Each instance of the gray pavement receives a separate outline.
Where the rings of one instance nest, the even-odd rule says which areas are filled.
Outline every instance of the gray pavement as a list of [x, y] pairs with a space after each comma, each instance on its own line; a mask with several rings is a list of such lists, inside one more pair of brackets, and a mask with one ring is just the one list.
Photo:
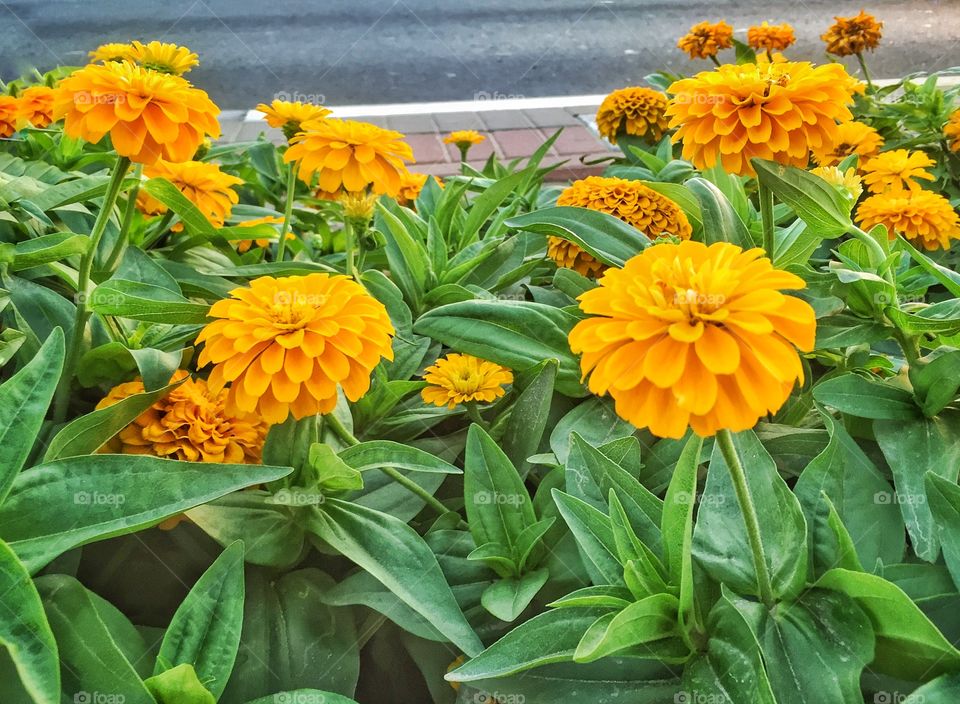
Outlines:
[[158, 39], [186, 44], [200, 54], [202, 64], [190, 77], [225, 109], [244, 109], [278, 94], [336, 105], [603, 93], [641, 80], [644, 75], [659, 68], [681, 71], [710, 67], [706, 62], [691, 63], [675, 46], [676, 39], [695, 21], [724, 18], [740, 30], [760, 20], [789, 21], [796, 27], [799, 41], [790, 56], [822, 60], [821, 34], [836, 14], [855, 14], [864, 6], [886, 22], [883, 46], [870, 61], [875, 76], [893, 76], [912, 70], [936, 70], [960, 64], [960, 2], [953, 0], [874, 1], [802, 0], [791, 2], [670, 0], [313, 0], [0, 0], [0, 78], [11, 79], [34, 64], [42, 69], [83, 62], [86, 52], [101, 42]]

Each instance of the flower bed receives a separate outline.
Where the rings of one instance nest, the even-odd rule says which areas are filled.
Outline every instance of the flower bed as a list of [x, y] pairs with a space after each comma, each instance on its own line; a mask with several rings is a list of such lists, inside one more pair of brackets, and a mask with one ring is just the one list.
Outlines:
[[693, 59], [717, 64], [690, 77], [657, 74], [608, 96], [596, 116], [599, 131], [624, 153], [601, 176], [556, 186], [543, 162], [553, 138], [528, 159], [469, 168], [466, 155], [484, 135], [460, 130], [447, 138], [463, 155], [462, 174], [442, 181], [409, 171], [415, 155], [400, 133], [338, 118], [323, 106], [276, 101], [258, 107], [288, 141], [218, 145], [218, 107], [185, 77], [199, 60], [186, 48], [155, 42], [99, 46], [88, 65], [12, 82], [0, 98], [0, 245], [3, 328], [0, 332], [0, 702], [154, 704], [400, 702], [838, 702], [954, 702], [960, 689], [960, 593], [960, 280], [953, 241], [960, 238], [960, 113], [938, 77], [874, 85], [863, 53], [877, 48], [883, 25], [863, 13], [839, 20], [822, 36], [831, 55], [856, 59], [861, 82], [840, 62], [791, 62], [792, 27], [763, 23], [740, 42], [726, 23], [696, 25], [677, 45]]

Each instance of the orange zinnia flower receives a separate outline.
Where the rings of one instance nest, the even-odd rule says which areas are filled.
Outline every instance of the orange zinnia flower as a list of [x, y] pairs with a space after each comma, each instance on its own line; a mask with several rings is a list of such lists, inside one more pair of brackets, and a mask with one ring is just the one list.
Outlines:
[[943, 128], [944, 136], [948, 139], [950, 149], [956, 152], [960, 152], [960, 108], [951, 114], [947, 123]]
[[[238, 202], [239, 197], [233, 187], [244, 183], [242, 179], [223, 172], [217, 164], [195, 161], [172, 163], [159, 160], [157, 163], [144, 169], [144, 175], [150, 178], [163, 178], [169, 181], [181, 191], [203, 214], [214, 227], [221, 228], [229, 216], [233, 205]], [[138, 205], [145, 214], [154, 215], [166, 212], [166, 207], [145, 193], [141, 197], [138, 193]], [[171, 229], [175, 232], [183, 231], [183, 223], [176, 223]]]
[[864, 123], [856, 121], [846, 121], [837, 126], [834, 143], [828, 147], [822, 147], [814, 151], [815, 160], [821, 165], [826, 166], [835, 165], [852, 154], [858, 155], [861, 164], [865, 158], [875, 156], [885, 142], [876, 129]]
[[747, 42], [750, 47], [758, 50], [773, 51], [783, 51], [797, 41], [792, 26], [786, 23], [778, 25], [771, 25], [765, 20], [761, 25], [748, 27]]
[[733, 44], [733, 27], [724, 20], [716, 23], [702, 22], [695, 25], [677, 43], [678, 48], [688, 53], [691, 59], [704, 59], [715, 57], [720, 50], [731, 48]]
[[22, 116], [19, 101], [11, 96], [5, 95], [0, 95], [0, 138], [9, 137], [19, 129], [22, 121]]
[[605, 97], [598, 110], [596, 117], [597, 127], [601, 135], [615, 145], [620, 134], [642, 137], [648, 136], [651, 141], [659, 140], [669, 125], [665, 113], [668, 102], [667, 96], [659, 91], [643, 87], [628, 87], [611, 92]]
[[270, 127], [282, 129], [288, 141], [301, 130], [301, 125], [305, 122], [322, 119], [331, 114], [331, 110], [319, 105], [309, 103], [275, 100], [269, 105], [264, 103], [258, 104], [256, 109], [264, 114], [266, 121]]
[[859, 14], [853, 17], [835, 17], [835, 23], [820, 37], [827, 45], [826, 51], [837, 56], [847, 56], [860, 54], [866, 50], [872, 50], [877, 47], [881, 38], [883, 23], [877, 21], [875, 17], [862, 9]]
[[872, 193], [881, 193], [889, 190], [896, 191], [907, 189], [917, 190], [922, 187], [915, 179], [932, 181], [936, 178], [926, 169], [935, 165], [935, 161], [922, 151], [909, 151], [904, 148], [881, 153], [865, 162], [861, 167], [864, 174], [863, 181]]
[[46, 86], [34, 86], [24, 90], [19, 97], [20, 112], [23, 119], [34, 127], [39, 128], [47, 127], [52, 121], [52, 116], [54, 96], [54, 90]]
[[927, 190], [915, 189], [874, 195], [864, 200], [857, 209], [857, 218], [862, 228], [869, 229], [881, 224], [885, 226], [891, 238], [899, 233], [915, 244], [929, 250], [950, 249], [952, 240], [960, 238], [960, 218], [946, 197]]

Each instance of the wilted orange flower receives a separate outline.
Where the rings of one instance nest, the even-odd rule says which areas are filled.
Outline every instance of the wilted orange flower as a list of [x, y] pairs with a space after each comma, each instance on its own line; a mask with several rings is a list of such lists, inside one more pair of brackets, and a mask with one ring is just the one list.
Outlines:
[[[419, 196], [429, 177], [428, 175], [419, 173], [414, 173], [407, 171], [401, 175], [402, 182], [401, 187], [396, 197], [397, 202], [402, 205], [409, 205], [415, 201]], [[443, 182], [434, 175], [433, 178], [440, 188], [444, 188]]]
[[139, 163], [152, 164], [161, 158], [175, 163], [190, 160], [207, 135], [219, 137], [220, 127], [217, 117], [219, 110], [204, 91], [195, 88], [185, 79], [136, 66], [131, 63], [110, 62], [103, 65], [89, 65], [64, 78], [56, 89], [53, 116], [54, 120], [65, 118], [65, 134], [96, 144], [108, 133], [117, 153]]
[[52, 121], [52, 115], [54, 95], [54, 90], [46, 86], [34, 86], [24, 90], [19, 97], [19, 104], [21, 117], [35, 128], [46, 128]]
[[826, 51], [837, 56], [847, 56], [860, 54], [866, 50], [872, 50], [877, 47], [881, 38], [883, 23], [877, 21], [875, 17], [861, 9], [859, 14], [853, 17], [835, 17], [835, 23], [820, 37], [827, 45]]
[[834, 143], [827, 148], [814, 149], [815, 158], [820, 165], [828, 166], [837, 164], [850, 155], [857, 154], [861, 163], [867, 158], [876, 155], [884, 144], [884, 140], [876, 129], [864, 123], [850, 120], [837, 126]]
[[[239, 197], [233, 186], [241, 185], [244, 180], [223, 172], [217, 164], [195, 161], [173, 163], [162, 160], [144, 169], [144, 175], [150, 178], [163, 178], [169, 181], [189, 200], [197, 207], [214, 227], [221, 228], [229, 216], [233, 205], [238, 203]], [[153, 215], [166, 212], [165, 206], [146, 194], [142, 197], [138, 194], [138, 205], [144, 214]], [[176, 223], [171, 229], [175, 232], [183, 231], [183, 223]]]
[[187, 48], [171, 43], [162, 43], [158, 41], [152, 41], [146, 44], [134, 40], [130, 47], [129, 59], [146, 68], [173, 75], [183, 75], [199, 64], [198, 55]]
[[311, 103], [295, 102], [280, 100], [275, 100], [268, 105], [264, 103], [259, 104], [256, 109], [264, 114], [267, 122], [270, 127], [282, 129], [288, 140], [300, 131], [302, 124], [307, 121], [322, 119], [330, 115], [332, 111], [322, 106]]
[[[203, 379], [190, 380], [187, 371], [178, 370], [170, 382], [185, 381], [150, 407], [106, 444], [103, 450], [115, 453], [150, 455], [176, 460], [223, 463], [259, 463], [268, 427], [260, 418], [253, 414], [228, 412], [225, 407], [226, 392], [213, 393]], [[97, 405], [97, 409], [106, 408], [136, 394], [145, 393], [140, 379], [115, 386]]]
[[642, 137], [647, 136], [653, 141], [659, 140], [669, 124], [665, 114], [668, 102], [667, 96], [659, 91], [644, 87], [628, 87], [613, 91], [605, 97], [598, 109], [596, 120], [599, 133], [614, 145], [620, 134]]
[[[252, 227], [265, 224], [274, 225], [282, 225], [285, 218], [278, 216], [264, 216], [264, 217], [247, 220], [237, 223], [237, 227]], [[274, 238], [259, 238], [255, 240], [239, 240], [237, 243], [237, 251], [240, 253], [245, 253], [255, 244], [259, 247], [267, 247], [273, 242], [278, 240], [278, 236]], [[295, 239], [295, 235], [289, 231], [286, 236], [287, 241]]]
[[466, 354], [450, 353], [425, 369], [424, 378], [429, 385], [420, 392], [424, 402], [453, 409], [459, 404], [471, 402], [480, 402], [489, 403], [505, 394], [503, 386], [513, 382], [513, 375], [511, 371], [497, 364]]
[[5, 95], [0, 95], [0, 138], [9, 137], [20, 128], [22, 120], [19, 101], [11, 96]]
[[882, 223], [892, 238], [899, 233], [915, 244], [928, 250], [949, 249], [953, 239], [960, 239], [960, 218], [948, 200], [941, 195], [927, 190], [916, 189], [874, 195], [862, 201], [857, 211], [857, 217], [861, 227], [868, 230]]
[[733, 44], [733, 27], [725, 21], [711, 23], [705, 21], [697, 24], [690, 28], [689, 32], [678, 40], [677, 47], [688, 53], [691, 59], [704, 59], [715, 57], [720, 50], [731, 48]]
[[116, 61], [132, 61], [132, 45], [125, 43], [105, 43], [89, 53], [90, 61], [106, 63]]
[[569, 336], [572, 351], [582, 353], [581, 368], [593, 394], [613, 396], [617, 415], [661, 437], [681, 438], [689, 426], [700, 436], [711, 436], [721, 429], [740, 431], [753, 427], [761, 416], [778, 411], [798, 380], [803, 380], [803, 369], [795, 346], [807, 352], [813, 349], [816, 328], [814, 310], [801, 299], [779, 292], [783, 289], [802, 289], [806, 283], [796, 275], [775, 269], [759, 247], [746, 251], [725, 241], [708, 245], [692, 241], [654, 245], [627, 261], [623, 269], [608, 269], [597, 287], [579, 296], [581, 310], [589, 316], [574, 327]]
[[369, 390], [371, 373], [382, 358], [393, 359], [391, 340], [394, 330], [385, 308], [357, 282], [345, 276], [320, 273], [303, 276], [257, 278], [247, 287], [231, 290], [231, 296], [212, 305], [209, 316], [217, 319], [202, 329], [196, 343], [206, 343], [198, 358], [199, 366], [213, 364], [207, 383], [217, 392], [230, 383], [227, 408], [257, 413], [270, 423], [281, 423], [291, 414], [298, 419], [318, 413], [330, 413], [336, 406], [338, 385], [350, 401], [357, 401]]
[[871, 193], [882, 193], [889, 190], [897, 191], [905, 189], [918, 190], [921, 186], [915, 179], [933, 180], [936, 178], [925, 169], [935, 165], [935, 161], [922, 151], [909, 151], [904, 148], [881, 153], [863, 162], [864, 181]]
[[774, 51], [783, 51], [797, 41], [792, 26], [786, 23], [778, 25], [771, 25], [765, 21], [760, 25], [748, 27], [747, 42], [750, 47], [757, 50]]
[[302, 131], [291, 139], [291, 145], [284, 154], [284, 162], [298, 162], [298, 176], [308, 184], [315, 174], [319, 174], [319, 188], [333, 193], [343, 189], [358, 192], [371, 187], [375, 192], [395, 195], [401, 187], [401, 175], [406, 169], [403, 160], [413, 161], [412, 150], [400, 133], [362, 122], [327, 118], [305, 122], [301, 125]]
[[725, 65], [676, 82], [668, 90], [674, 97], [666, 111], [672, 127], [679, 128], [672, 139], [683, 142], [682, 156], [699, 168], [709, 168], [719, 162], [729, 174], [754, 175], [750, 160], [757, 157], [804, 168], [808, 165], [810, 150], [829, 152], [837, 140], [838, 122], [852, 119], [849, 107], [860, 84], [849, 75], [841, 64], [829, 64], [815, 67], [807, 62], [770, 62], [759, 64]]
[[474, 130], [457, 130], [449, 133], [444, 139], [444, 143], [467, 147], [484, 142], [486, 137]]

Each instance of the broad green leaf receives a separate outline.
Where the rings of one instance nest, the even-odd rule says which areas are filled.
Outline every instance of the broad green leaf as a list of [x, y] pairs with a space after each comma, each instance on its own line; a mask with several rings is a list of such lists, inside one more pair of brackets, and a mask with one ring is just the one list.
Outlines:
[[955, 585], [960, 583], [960, 489], [954, 480], [944, 478], [930, 470], [925, 476], [926, 496], [929, 500], [932, 517], [942, 547], [944, 560]]
[[625, 608], [635, 601], [630, 591], [622, 587], [605, 585], [600, 585], [581, 588], [549, 603], [548, 606], [555, 608], [588, 608], [609, 609], [619, 611]]
[[93, 455], [58, 460], [40, 465], [18, 476], [6, 501], [0, 509], [0, 538], [5, 539], [33, 573], [66, 551], [92, 541], [134, 532], [233, 491], [282, 478], [291, 472], [291, 468], [253, 465], [236, 465], [182, 462], [137, 455]]
[[145, 192], [165, 205], [178, 216], [188, 230], [209, 238], [216, 233], [215, 229], [199, 209], [170, 182], [162, 178], [152, 178], [141, 187]]
[[145, 680], [144, 684], [153, 696], [158, 704], [216, 704], [216, 698], [201, 682], [196, 671], [192, 665], [185, 663], [173, 668], [165, 670]]
[[960, 700], [960, 674], [944, 674], [914, 691], [910, 696], [915, 702], [926, 704], [954, 704]]
[[929, 417], [935, 416], [954, 400], [960, 387], [960, 349], [942, 348], [937, 349], [937, 356], [922, 360], [916, 364], [911, 364], [909, 368], [910, 380], [919, 403], [925, 415]]
[[30, 453], [38, 435], [61, 374], [64, 352], [63, 333], [56, 327], [34, 358], [22, 369], [0, 386], [0, 505], [4, 501]]
[[57, 704], [60, 700], [60, 669], [57, 646], [37, 590], [25, 568], [14, 553], [4, 542], [0, 540], [0, 594], [3, 600], [0, 609], [0, 645], [5, 646], [15, 666], [21, 682], [36, 704]]
[[362, 472], [388, 467], [410, 471], [449, 474], [460, 474], [462, 470], [426, 451], [401, 443], [384, 440], [375, 440], [359, 443], [343, 450], [338, 454], [342, 460], [355, 469]]
[[481, 597], [481, 603], [492, 615], [504, 622], [511, 622], [517, 619], [530, 603], [546, 582], [549, 576], [548, 570], [542, 568], [525, 574], [521, 577], [503, 578], [495, 582], [485, 589]]
[[379, 207], [377, 213], [377, 218], [382, 221], [386, 239], [385, 251], [392, 278], [403, 293], [405, 299], [413, 310], [418, 310], [427, 286], [428, 276], [428, 256], [423, 245], [407, 228], [399, 218], [384, 207]]
[[461, 247], [473, 241], [480, 231], [483, 225], [494, 213], [516, 190], [518, 185], [527, 180], [531, 169], [525, 169], [505, 176], [487, 188], [471, 202], [467, 217], [458, 235]]
[[564, 492], [554, 489], [552, 494], [560, 512], [577, 541], [578, 550], [594, 584], [615, 585], [623, 584], [622, 566], [619, 561], [616, 544], [607, 515], [588, 504]]
[[559, 363], [553, 360], [546, 360], [537, 366], [532, 373], [534, 377], [521, 392], [511, 410], [510, 419], [500, 445], [522, 477], [526, 476], [531, 466], [527, 459], [537, 452], [547, 425]]
[[154, 675], [159, 675], [182, 665], [190, 665], [206, 687], [217, 699], [222, 694], [232, 671], [240, 642], [244, 601], [243, 544], [238, 541], [226, 549], [193, 586], [173, 617], [165, 633], [157, 658]]
[[168, 324], [205, 324], [208, 320], [209, 305], [193, 302], [174, 292], [156, 285], [119, 279], [111, 279], [97, 286], [93, 291], [90, 298], [90, 306], [97, 314], [123, 317], [148, 322]]
[[70, 257], [84, 253], [90, 240], [88, 236], [69, 233], [54, 233], [17, 243], [11, 250], [10, 271], [18, 271], [53, 262], [63, 261]]
[[848, 373], [819, 382], [813, 389], [813, 396], [820, 403], [848, 414], [864, 418], [880, 420], [909, 420], [917, 417], [921, 414], [909, 391], [886, 383], [872, 381], [853, 373]]
[[852, 200], [845, 197], [838, 189], [817, 176], [798, 168], [760, 159], [750, 160], [756, 171], [759, 182], [771, 190], [777, 198], [791, 207], [798, 216], [819, 235], [826, 238], [838, 237], [851, 228], [850, 213]]
[[730, 242], [745, 249], [753, 248], [754, 243], [740, 216], [736, 212], [728, 199], [717, 186], [703, 178], [697, 177], [687, 181], [684, 186], [692, 191], [699, 201], [703, 219], [703, 238], [707, 244], [723, 241]]
[[594, 447], [600, 447], [615, 440], [631, 436], [636, 432], [636, 428], [616, 414], [612, 400], [608, 398], [591, 397], [578, 404], [557, 422], [550, 433], [550, 447], [559, 462], [563, 464], [568, 460], [571, 444], [572, 433], [576, 432], [585, 442]]
[[678, 636], [677, 623], [678, 600], [674, 596], [667, 594], [654, 594], [631, 604], [620, 612], [603, 616], [588, 629], [579, 643], [574, 655], [574, 662], [591, 662], [601, 658], [614, 655], [623, 650], [640, 645], [652, 647], [655, 642]]

